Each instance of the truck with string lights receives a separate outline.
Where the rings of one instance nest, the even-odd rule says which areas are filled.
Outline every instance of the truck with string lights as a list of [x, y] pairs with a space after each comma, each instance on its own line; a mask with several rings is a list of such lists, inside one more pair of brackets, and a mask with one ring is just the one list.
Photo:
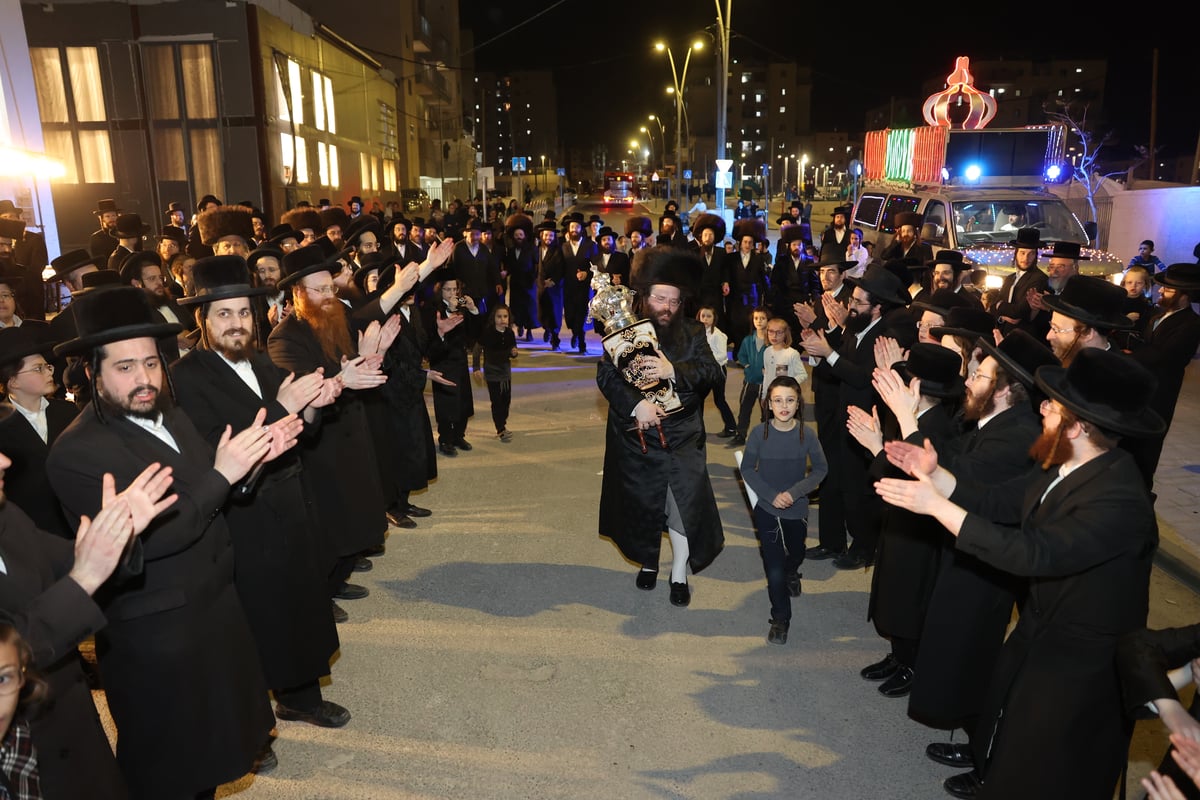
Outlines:
[[1043, 247], [1048, 249], [1058, 240], [1078, 243], [1089, 260], [1080, 263], [1082, 273], [1106, 276], [1123, 270], [1120, 258], [1092, 246], [1093, 235], [1049, 186], [1070, 180], [1072, 171], [1065, 157], [1066, 129], [1061, 125], [1042, 125], [1019, 128], [962, 130], [935, 124], [924, 127], [873, 131], [866, 133], [863, 163], [863, 185], [853, 212], [853, 226], [863, 229], [865, 239], [875, 239], [877, 252], [888, 246], [895, 232], [894, 216], [905, 211], [923, 215], [921, 238], [935, 250], [950, 249], [962, 252], [968, 264], [987, 269], [990, 276], [1000, 276], [1012, 270], [1013, 242], [1019, 227], [1038, 228]]

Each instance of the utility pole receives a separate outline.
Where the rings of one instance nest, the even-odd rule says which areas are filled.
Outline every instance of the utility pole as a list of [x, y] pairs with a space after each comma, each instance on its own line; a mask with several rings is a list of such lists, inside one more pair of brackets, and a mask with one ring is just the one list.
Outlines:
[[[723, 14], [721, 0], [714, 0], [717, 10], [717, 19], [720, 44], [720, 53], [716, 105], [716, 159], [726, 159], [726, 134], [730, 33], [732, 4], [732, 0], [726, 0]], [[723, 187], [716, 187], [716, 206], [719, 214], [724, 218], [725, 208], [725, 191]]]

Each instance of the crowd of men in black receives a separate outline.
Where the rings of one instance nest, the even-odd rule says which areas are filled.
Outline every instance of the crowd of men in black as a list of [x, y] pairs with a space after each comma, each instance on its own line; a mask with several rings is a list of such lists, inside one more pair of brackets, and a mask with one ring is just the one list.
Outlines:
[[[679, 248], [693, 254], [697, 305], [714, 307], [734, 346], [748, 335], [756, 308], [788, 320], [798, 349], [812, 360], [818, 432], [830, 469], [819, 491], [819, 542], [806, 555], [851, 568], [875, 565], [869, 612], [890, 650], [861, 672], [889, 697], [910, 696], [910, 714], [936, 728], [966, 730], [966, 744], [932, 743], [930, 758], [971, 770], [946, 781], [956, 797], [1098, 796], [1112, 791], [1130, 735], [1114, 659], [1120, 637], [1144, 630], [1150, 561], [1157, 538], [1150, 487], [1185, 369], [1200, 342], [1200, 321], [1190, 303], [1200, 290], [1200, 267], [1177, 263], [1156, 276], [1158, 304], [1122, 353], [1110, 336], [1131, 327], [1121, 288], [1078, 274], [1079, 246], [1043, 242], [1028, 228], [1014, 242], [1013, 270], [991, 297], [973, 287], [961, 253], [933, 251], [919, 240], [920, 218], [898, 218], [896, 241], [867, 265], [846, 257], [852, 243], [842, 206], [816, 242], [793, 206], [771, 260], [762, 218], [738, 219], [729, 242], [721, 216], [701, 213], [686, 236], [673, 202], [659, 220], [631, 216], [622, 233], [577, 213], [535, 221], [518, 209], [455, 204], [436, 220], [367, 213], [358, 197], [341, 207], [296, 207], [272, 227], [251, 204], [229, 205], [202, 197], [192, 225], [173, 203], [158, 234], [110, 200], [100, 200], [92, 244], [52, 260], [50, 282], [70, 291], [70, 305], [44, 322], [42, 282], [20, 260], [37, 261], [37, 242], [18, 220], [0, 214], [0, 289], [18, 296], [21, 312], [0, 331], [0, 381], [7, 397], [0, 435], [6, 502], [0, 509], [0, 597], [49, 679], [52, 701], [28, 716], [44, 797], [210, 797], [217, 785], [276, 763], [268, 739], [276, 717], [340, 728], [351, 713], [320, 696], [344, 611], [333, 601], [367, 594], [348, 580], [383, 552], [387, 526], [412, 527], [431, 512], [411, 500], [437, 476], [436, 458], [470, 450], [471, 367], [478, 368], [484, 316], [507, 302], [518, 338], [559, 348], [564, 323], [583, 354], [593, 271], [628, 286], [646, 247]], [[936, 380], [895, 384], [886, 377], [917, 341], [952, 349], [954, 369]], [[120, 736], [115, 760], [99, 721], [76, 645], [94, 634], [101, 684]], [[1005, 645], [1005, 631], [1017, 603], [1020, 623]], [[432, 380], [434, 421], [424, 400]]]

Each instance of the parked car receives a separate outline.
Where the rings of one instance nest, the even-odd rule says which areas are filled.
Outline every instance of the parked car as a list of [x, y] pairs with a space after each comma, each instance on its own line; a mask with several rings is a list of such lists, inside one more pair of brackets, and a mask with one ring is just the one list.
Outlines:
[[425, 190], [418, 188], [406, 188], [400, 190], [401, 200], [403, 206], [403, 210], [407, 213], [425, 212], [430, 208], [431, 202], [429, 195]]

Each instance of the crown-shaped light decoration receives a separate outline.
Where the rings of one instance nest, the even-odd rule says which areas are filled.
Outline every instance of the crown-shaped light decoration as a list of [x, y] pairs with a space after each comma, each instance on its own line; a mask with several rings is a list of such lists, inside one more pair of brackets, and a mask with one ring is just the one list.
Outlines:
[[[969, 130], [983, 129], [997, 114], [997, 104], [989, 94], [980, 91], [973, 86], [973, 77], [969, 70], [969, 57], [961, 56], [956, 59], [955, 69], [947, 78], [947, 88], [943, 91], [929, 96], [923, 106], [924, 117], [928, 125]], [[955, 125], [948, 116], [951, 105], [960, 105], [964, 102], [970, 103], [968, 114], [961, 124]]]

